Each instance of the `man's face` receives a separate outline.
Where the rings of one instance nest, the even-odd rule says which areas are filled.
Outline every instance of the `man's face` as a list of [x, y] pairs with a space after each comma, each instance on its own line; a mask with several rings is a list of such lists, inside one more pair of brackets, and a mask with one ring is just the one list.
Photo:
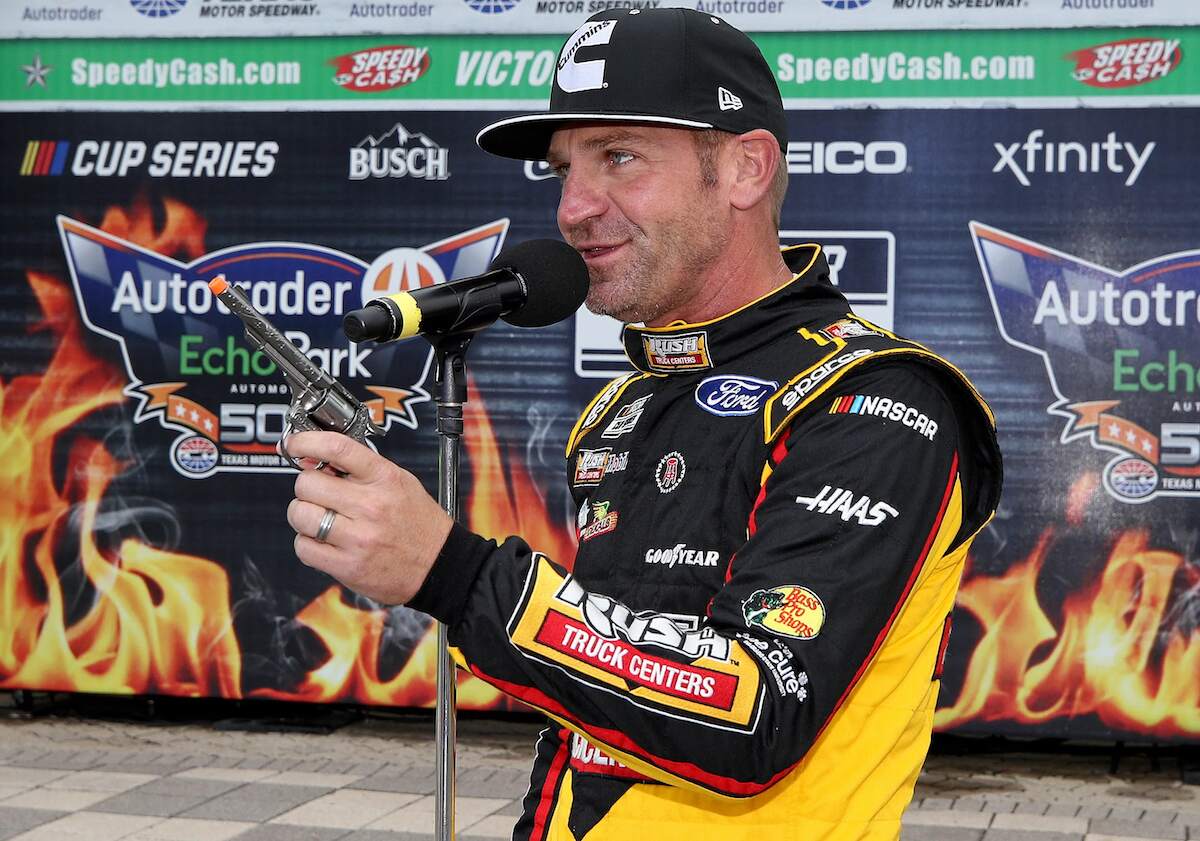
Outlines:
[[692, 130], [630, 124], [591, 124], [561, 129], [554, 133], [547, 159], [561, 179], [562, 192], [556, 218], [565, 240], [582, 253], [592, 282], [586, 304], [589, 310], [628, 322], [643, 322], [654, 327], [671, 321], [705, 285], [705, 268], [727, 245], [730, 210], [717, 185], [704, 185]]

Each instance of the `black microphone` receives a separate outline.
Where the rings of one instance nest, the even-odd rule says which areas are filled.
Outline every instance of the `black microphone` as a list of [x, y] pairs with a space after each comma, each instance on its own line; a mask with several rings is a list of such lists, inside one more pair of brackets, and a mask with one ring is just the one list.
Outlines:
[[576, 311], [586, 298], [589, 284], [587, 269], [582, 257], [574, 248], [559, 240], [539, 239], [524, 242], [505, 250], [493, 260], [487, 273], [409, 292], [398, 293], [373, 300], [361, 309], [349, 312], [343, 320], [343, 332], [352, 342], [372, 341], [385, 342], [425, 334], [445, 335], [478, 331], [487, 327], [498, 318], [519, 327], [541, 327], [561, 321]]

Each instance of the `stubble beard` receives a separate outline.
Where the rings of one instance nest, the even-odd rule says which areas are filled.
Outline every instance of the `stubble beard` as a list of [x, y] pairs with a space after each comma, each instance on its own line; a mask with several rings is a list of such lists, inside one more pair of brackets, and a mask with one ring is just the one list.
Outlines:
[[644, 229], [632, 224], [617, 237], [607, 231], [605, 236], [626, 241], [629, 253], [624, 264], [600, 268], [589, 268], [590, 287], [585, 306], [593, 313], [610, 316], [625, 323], [648, 323], [681, 306], [695, 290], [702, 272], [725, 248], [729, 232], [714, 218], [689, 216], [664, 222], [657, 243], [653, 243]]

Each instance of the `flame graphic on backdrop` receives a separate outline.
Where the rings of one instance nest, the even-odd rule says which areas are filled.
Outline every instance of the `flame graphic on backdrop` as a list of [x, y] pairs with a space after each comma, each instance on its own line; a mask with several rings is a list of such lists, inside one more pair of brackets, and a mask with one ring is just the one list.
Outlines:
[[[955, 704], [935, 712], [935, 726], [942, 730], [972, 722], [1003, 721], [1035, 726], [1056, 719], [1093, 715], [1115, 730], [1169, 737], [1200, 736], [1200, 631], [1162, 628], [1176, 576], [1195, 576], [1177, 552], [1150, 549], [1146, 532], [1131, 529], [1118, 535], [1100, 577], [1063, 600], [1060, 627], [1056, 627], [1040, 606], [1036, 592], [1039, 576], [1053, 548], [1053, 529], [1045, 531], [1030, 554], [998, 578], [980, 576], [965, 582], [958, 596], [957, 606], [973, 614], [984, 630], [969, 659], [966, 676]], [[1086, 489], [1076, 487], [1071, 495], [1070, 507]]]
[[[212, 560], [159, 549], [135, 539], [125, 539], [116, 550], [102, 550], [95, 539], [96, 521], [109, 485], [123, 467], [98, 441], [78, 440], [72, 447], [62, 488], [55, 486], [52, 456], [72, 426], [97, 409], [122, 403], [124, 381], [118, 369], [87, 353], [69, 287], [56, 277], [30, 272], [27, 277], [46, 317], [39, 327], [53, 330], [60, 343], [45, 372], [0, 383], [0, 476], [9, 491], [0, 501], [0, 687], [71, 691], [241, 697], [241, 651], [233, 630], [229, 580], [223, 568]], [[256, 690], [254, 696], [303, 701], [339, 701], [401, 706], [430, 706], [435, 698], [436, 648], [431, 627], [399, 673], [389, 680], [381, 678], [379, 665], [388, 611], [356, 609], [343, 600], [341, 587], [331, 586], [294, 617], [318, 637], [329, 654], [291, 690]], [[465, 440], [469, 458], [498, 490], [478, 480], [466, 506], [471, 527], [496, 538], [523, 530], [542, 545], [558, 547], [565, 563], [575, 554], [568, 530], [553, 526], [531, 476], [517, 463], [506, 476], [501, 472], [499, 450], [487, 413], [474, 390], [467, 411], [472, 430]], [[99, 227], [162, 254], [194, 260], [204, 254], [205, 220], [189, 207], [171, 199], [163, 199], [161, 227], [146, 197], [139, 197], [129, 209], [109, 207]], [[72, 620], [55, 554], [72, 509], [79, 509], [79, 563], [96, 596], [82, 617]], [[464, 708], [513, 708], [517, 705], [475, 677], [460, 674], [459, 700]]]

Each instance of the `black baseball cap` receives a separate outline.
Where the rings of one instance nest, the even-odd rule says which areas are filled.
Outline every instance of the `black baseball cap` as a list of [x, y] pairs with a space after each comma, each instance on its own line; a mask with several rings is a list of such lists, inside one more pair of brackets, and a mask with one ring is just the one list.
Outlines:
[[495, 155], [524, 160], [545, 159], [553, 133], [566, 123], [614, 121], [651, 123], [694, 129], [717, 129], [739, 134], [758, 128], [768, 129], [786, 149], [786, 120], [778, 85], [763, 55], [748, 36], [718, 17], [690, 9], [660, 8], [656, 9], [610, 9], [595, 14], [566, 41], [557, 59], [548, 112], [506, 118], [483, 128], [475, 138], [482, 149]]

